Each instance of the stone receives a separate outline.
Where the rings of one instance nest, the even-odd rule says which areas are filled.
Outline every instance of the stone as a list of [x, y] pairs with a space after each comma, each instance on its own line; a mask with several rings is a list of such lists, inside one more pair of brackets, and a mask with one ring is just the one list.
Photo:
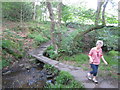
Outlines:
[[23, 64], [19, 64], [20, 67], [23, 67], [25, 65]]
[[5, 75], [11, 73], [11, 71], [8, 71], [4, 73], [2, 74]]
[[35, 59], [31, 59], [29, 60], [30, 62], [35, 61]]

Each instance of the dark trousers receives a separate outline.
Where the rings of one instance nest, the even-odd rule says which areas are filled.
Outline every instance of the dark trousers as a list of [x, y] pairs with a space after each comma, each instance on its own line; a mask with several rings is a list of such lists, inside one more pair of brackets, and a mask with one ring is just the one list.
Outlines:
[[92, 76], [96, 76], [98, 71], [98, 66], [100, 65], [90, 64], [92, 69], [93, 70], [89, 73], [92, 74], [94, 75]]

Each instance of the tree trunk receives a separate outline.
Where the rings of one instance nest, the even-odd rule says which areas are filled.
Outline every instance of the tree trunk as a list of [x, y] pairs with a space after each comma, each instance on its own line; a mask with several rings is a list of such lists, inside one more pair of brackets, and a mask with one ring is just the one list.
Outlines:
[[118, 25], [120, 28], [120, 0], [118, 3]]
[[61, 17], [62, 13], [62, 2], [60, 2], [58, 6], [58, 22], [57, 23], [59, 32], [58, 35], [58, 44], [59, 42], [58, 47], [62, 46], [61, 45], [61, 40], [62, 42], [61, 34], [62, 36], [61, 31], [61, 19], [62, 15]]
[[78, 38], [83, 36], [88, 33], [96, 29], [100, 29], [104, 27], [103, 25], [100, 25], [90, 28], [82, 33], [78, 34], [74, 39], [74, 41], [78, 39]]
[[51, 37], [52, 43], [54, 47], [55, 51], [56, 54], [57, 52], [57, 50], [58, 48], [56, 44], [54, 36], [55, 26], [54, 16], [53, 11], [51, 5], [51, 3], [49, 2], [45, 2], [47, 3], [47, 7], [50, 15], [51, 25]]
[[103, 6], [102, 17], [102, 25], [106, 25], [105, 20], [105, 10], [109, 0], [106, 0]]
[[46, 15], [47, 9], [48, 8], [44, 7], [44, 13], [43, 18], [43, 22], [47, 20], [46, 17], [47, 19]]
[[99, 22], [100, 16], [101, 8], [104, 2], [103, 0], [98, 0], [97, 4], [97, 8], [95, 21], [95, 25], [97, 26]]
[[36, 6], [34, 1], [33, 3], [33, 20], [37, 19], [36, 18]]
[[22, 19], [23, 16], [22, 5], [22, 4], [21, 2], [21, 7], [20, 18], [20, 23], [22, 28], [22, 24], [23, 18]]
[[62, 15], [61, 17], [62, 13], [62, 5], [63, 5], [61, 1], [58, 6], [58, 24], [61, 25], [61, 19]]

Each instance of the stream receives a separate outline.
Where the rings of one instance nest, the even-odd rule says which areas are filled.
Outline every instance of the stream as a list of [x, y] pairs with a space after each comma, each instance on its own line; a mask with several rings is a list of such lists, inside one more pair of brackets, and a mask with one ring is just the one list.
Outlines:
[[33, 65], [29, 63], [23, 63], [22, 61], [22, 64], [19, 64], [19, 62], [14, 65], [15, 66], [6, 70], [3, 70], [2, 79], [2, 86], [3, 90], [5, 88], [43, 88], [46, 84], [46, 82], [50, 83], [54, 80], [53, 79], [52, 73], [51, 73], [45, 69], [43, 68], [44, 64], [45, 63], [40, 62], [37, 60], [36, 59], [36, 63]]

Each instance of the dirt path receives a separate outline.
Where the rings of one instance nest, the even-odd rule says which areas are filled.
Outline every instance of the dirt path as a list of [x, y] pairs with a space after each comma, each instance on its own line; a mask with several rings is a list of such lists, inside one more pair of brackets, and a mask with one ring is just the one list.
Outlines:
[[38, 48], [28, 53], [30, 54], [30, 55], [45, 63], [52, 65], [58, 69], [61, 70], [69, 72], [75, 79], [76, 80], [82, 82], [82, 84], [83, 84], [85, 88], [118, 88], [118, 84], [116, 80], [116, 82], [111, 82], [110, 80], [106, 80], [100, 77], [98, 79], [99, 83], [98, 85], [94, 84], [91, 80], [90, 82], [86, 77], [87, 73], [87, 71], [85, 71], [81, 68], [80, 67], [76, 67], [62, 63], [58, 61], [53, 60], [44, 56], [43, 55], [44, 49], [45, 51], [50, 44], [51, 46], [51, 41], [48, 42], [43, 44]]

